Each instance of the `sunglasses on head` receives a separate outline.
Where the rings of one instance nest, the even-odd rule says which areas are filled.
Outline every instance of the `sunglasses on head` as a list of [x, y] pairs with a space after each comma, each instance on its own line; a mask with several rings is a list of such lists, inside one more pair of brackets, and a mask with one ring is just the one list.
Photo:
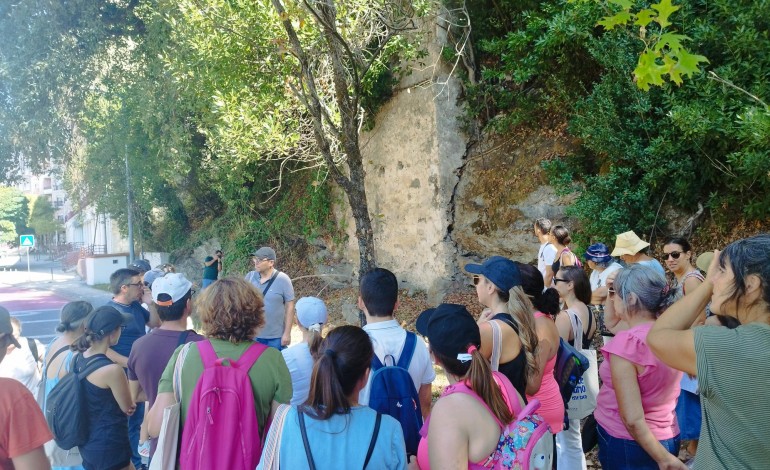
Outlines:
[[683, 252], [673, 251], [675, 252], [668, 253], [664, 253], [664, 259], [668, 259], [670, 257], [676, 260], [677, 259], [679, 259], [682, 253]]

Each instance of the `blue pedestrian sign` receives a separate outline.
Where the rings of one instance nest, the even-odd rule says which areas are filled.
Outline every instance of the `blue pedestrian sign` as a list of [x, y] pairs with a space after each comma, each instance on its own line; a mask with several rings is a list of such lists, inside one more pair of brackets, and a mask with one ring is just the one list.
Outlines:
[[20, 238], [20, 246], [22, 247], [26, 247], [31, 248], [35, 246], [35, 236], [33, 235], [21, 235]]

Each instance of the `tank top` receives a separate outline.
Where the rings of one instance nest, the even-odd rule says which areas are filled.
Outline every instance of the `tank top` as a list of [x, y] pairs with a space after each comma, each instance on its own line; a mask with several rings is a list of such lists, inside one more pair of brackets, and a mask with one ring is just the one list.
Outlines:
[[[589, 306], [588, 309], [588, 325], [587, 330], [583, 332], [582, 337], [582, 349], [589, 349], [594, 336], [596, 332], [594, 330], [594, 334], [589, 335], [591, 332], [593, 316], [594, 316], [593, 312]], [[578, 313], [571, 309], [567, 309], [567, 314], [579, 315]], [[574, 338], [568, 341], [569, 344], [574, 347]]]
[[[110, 388], [103, 389], [89, 382], [87, 378], [82, 381], [88, 410], [89, 432], [89, 438], [87, 443], [79, 447], [84, 464], [87, 469], [89, 461], [99, 461], [98, 467], [107, 468], [114, 465], [127, 464], [131, 457], [131, 451], [128, 438], [128, 423], [127, 416], [122, 410], [116, 400]], [[97, 354], [88, 358], [78, 355], [75, 359], [76, 370], [81, 370], [88, 361], [98, 357], [108, 358], [103, 354]]]
[[[521, 397], [526, 397], [526, 384], [527, 380], [526, 373], [526, 356], [522, 345], [518, 355], [509, 362], [499, 364], [498, 370], [510, 380], [514, 387]], [[506, 313], [498, 313], [490, 319], [493, 320], [499, 320], [510, 326], [518, 336], [520, 334], [510, 314]]]
[[[562, 430], [565, 410], [563, 400], [557, 383], [554, 375], [554, 371], [557, 355], [555, 355], [546, 363], [539, 391], [534, 395], [527, 395], [527, 399], [537, 398], [540, 402], [541, 406], [538, 413], [545, 418], [551, 428], [553, 433], [556, 434]], [[535, 318], [549, 317], [544, 313], [538, 311], [534, 313]]]
[[574, 253], [572, 253], [569, 247], [565, 247], [558, 255], [552, 265], [552, 269], [554, 277], [555, 277], [559, 270], [561, 265], [560, 263], [562, 255], [566, 252], [570, 253], [574, 258], [575, 262], [574, 266], [582, 267], [582, 263], [580, 261]]

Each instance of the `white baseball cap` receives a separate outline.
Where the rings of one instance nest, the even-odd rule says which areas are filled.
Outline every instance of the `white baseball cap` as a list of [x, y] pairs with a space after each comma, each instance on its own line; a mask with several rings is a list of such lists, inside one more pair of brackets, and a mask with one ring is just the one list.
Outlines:
[[324, 324], [327, 320], [327, 309], [324, 303], [321, 299], [314, 297], [302, 297], [296, 302], [295, 307], [298, 321], [303, 328], [311, 329], [311, 326], [319, 325], [318, 330], [320, 332], [320, 325]]
[[[169, 306], [183, 297], [191, 290], [192, 284], [182, 273], [169, 273], [164, 276], [156, 279], [152, 285], [152, 296], [155, 303], [161, 306]], [[165, 294], [171, 297], [171, 300], [159, 301], [158, 298], [160, 294]]]

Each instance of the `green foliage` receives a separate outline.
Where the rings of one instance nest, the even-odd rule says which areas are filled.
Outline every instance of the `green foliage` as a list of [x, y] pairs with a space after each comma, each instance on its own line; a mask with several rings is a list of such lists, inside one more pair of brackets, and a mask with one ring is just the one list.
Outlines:
[[0, 221], [5, 221], [11, 224], [4, 224], [4, 231], [9, 232], [9, 227], [13, 227], [13, 234], [19, 234], [26, 233], [29, 214], [29, 207], [28, 200], [20, 190], [10, 187], [0, 186]]
[[11, 221], [2, 219], [0, 219], [0, 244], [13, 244], [14, 242], [18, 243], [18, 235], [14, 225]]
[[699, 65], [709, 62], [707, 58], [690, 52], [683, 43], [691, 39], [687, 36], [675, 33], [669, 27], [673, 26], [671, 15], [682, 8], [673, 4], [671, 0], [662, 0], [658, 3], [651, 4], [649, 8], [635, 8], [635, 3], [628, 0], [594, 0], [603, 5], [612, 13], [599, 20], [597, 24], [609, 32], [618, 26], [638, 27], [638, 38], [644, 45], [644, 49], [640, 55], [634, 75], [637, 86], [644, 90], [649, 90], [651, 85], [663, 86], [667, 74], [672, 82], [678, 85], [683, 83], [682, 76], [690, 77], [700, 70]]
[[[493, 125], [504, 132], [508, 123], [527, 120], [534, 125], [556, 112], [569, 122], [569, 132], [582, 142], [578, 155], [552, 159], [544, 165], [551, 182], [560, 192], [577, 192], [575, 203], [568, 211], [581, 222], [577, 242], [612, 240], [615, 234], [630, 229], [653, 235], [669, 229], [659, 213], [665, 205], [694, 212], [699, 202], [710, 207], [713, 216], [726, 225], [736, 218], [762, 219], [770, 215], [770, 145], [770, 111], [766, 103], [770, 94], [770, 20], [761, 2], [691, 1], [653, 3], [651, 13], [637, 8], [639, 3], [622, 0], [609, 2], [614, 13], [631, 8], [637, 28], [646, 28], [645, 42], [627, 26], [608, 29], [594, 26], [609, 15], [599, 2], [558, 2], [529, 3], [489, 1], [476, 7], [492, 9], [493, 2], [505, 10], [511, 30], [482, 15], [478, 21], [487, 21], [496, 28], [480, 25], [475, 30], [495, 32], [476, 39], [482, 65], [480, 85], [470, 88], [469, 97], [483, 96], [470, 104], [472, 116], [485, 121], [492, 110]], [[633, 79], [640, 60], [646, 61], [645, 69], [661, 67], [643, 78], [649, 85], [668, 77], [647, 92], [639, 90], [639, 78]], [[696, 55], [708, 57], [710, 74], [686, 73], [701, 66]]]
[[55, 210], [49, 199], [43, 195], [36, 197], [30, 197], [29, 201], [32, 208], [30, 212], [28, 225], [36, 234], [41, 236], [54, 234], [58, 231], [62, 230], [61, 224], [55, 219]]

